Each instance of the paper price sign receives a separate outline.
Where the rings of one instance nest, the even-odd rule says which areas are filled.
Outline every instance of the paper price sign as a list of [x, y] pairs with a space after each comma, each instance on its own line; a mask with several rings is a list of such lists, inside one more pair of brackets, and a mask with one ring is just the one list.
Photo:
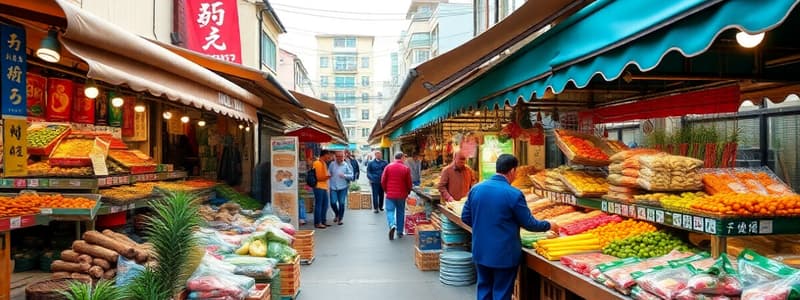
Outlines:
[[705, 220], [705, 232], [711, 234], [716, 234], [717, 232], [716, 228], [716, 224], [715, 220], [707, 218]]
[[27, 129], [28, 125], [26, 119], [4, 118], [3, 135], [3, 157], [4, 169], [3, 173], [4, 177], [21, 177], [27, 175], [27, 161], [28, 157], [27, 150]]
[[680, 228], [682, 224], [682, 215], [677, 213], [673, 213], [672, 216], [672, 224], [675, 228], [676, 227]]
[[21, 227], [21, 217], [17, 216], [19, 217], [14, 217], [10, 218], [10, 228], [13, 229], [17, 229]]
[[696, 231], [700, 231], [702, 232], [704, 228], [704, 219], [701, 217], [694, 216], [693, 219], [693, 229]]
[[683, 223], [682, 227], [686, 229], [692, 229], [692, 216], [688, 215], [683, 215]]
[[637, 218], [640, 219], [646, 219], [646, 209], [644, 207], [640, 207], [638, 208], [637, 209]]
[[607, 212], [609, 211], [608, 206], [608, 202], [604, 201], [602, 201], [601, 204], [601, 211]]
[[54, 213], [52, 212], [54, 211], [50, 208], [42, 208], [40, 211], [40, 213], [45, 215], [50, 214]]
[[659, 223], [664, 223], [665, 220], [664, 211], [658, 210], [656, 210], [656, 222]]
[[648, 207], [647, 212], [647, 220], [651, 222], [655, 221], [655, 211], [653, 209], [649, 209]]

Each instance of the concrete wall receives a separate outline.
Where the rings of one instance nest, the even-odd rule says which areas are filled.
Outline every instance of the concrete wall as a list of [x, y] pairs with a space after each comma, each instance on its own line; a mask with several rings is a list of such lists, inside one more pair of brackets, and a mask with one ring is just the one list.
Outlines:
[[437, 11], [434, 15], [432, 30], [438, 25], [439, 30], [438, 35], [438, 47], [436, 51], [439, 55], [459, 46], [469, 40], [473, 37], [472, 22], [472, 8], [471, 4], [462, 4], [449, 3], [445, 4], [440, 4]]

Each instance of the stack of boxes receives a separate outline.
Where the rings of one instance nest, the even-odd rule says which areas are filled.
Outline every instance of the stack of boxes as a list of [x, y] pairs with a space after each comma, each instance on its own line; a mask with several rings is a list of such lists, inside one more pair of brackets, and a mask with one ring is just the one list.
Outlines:
[[432, 271], [439, 270], [439, 258], [442, 251], [442, 243], [440, 231], [435, 229], [432, 225], [426, 224], [418, 226], [416, 229], [415, 250], [415, 264], [418, 269], [422, 271]]

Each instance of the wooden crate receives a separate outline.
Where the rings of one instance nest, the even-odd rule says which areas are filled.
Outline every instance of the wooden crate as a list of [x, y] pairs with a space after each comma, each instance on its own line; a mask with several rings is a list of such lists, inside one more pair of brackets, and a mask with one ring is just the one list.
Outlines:
[[314, 230], [298, 230], [295, 236], [295, 240], [293, 244], [293, 248], [298, 252], [300, 259], [301, 264], [311, 264], [314, 259]]
[[442, 251], [440, 250], [435, 250], [423, 251], [416, 247], [415, 248], [415, 257], [414, 261], [417, 268], [422, 271], [439, 271], [440, 262], [439, 258]]
[[253, 291], [244, 299], [247, 300], [271, 300], [270, 288], [270, 284], [256, 284], [256, 285]]
[[359, 196], [360, 204], [361, 209], [372, 209], [372, 196], [371, 192], [361, 192]]
[[282, 263], [278, 264], [278, 268], [280, 271], [280, 282], [281, 286], [280, 293], [282, 297], [287, 297], [285, 296], [294, 297], [298, 293], [300, 286], [300, 258], [298, 255], [292, 263]]
[[360, 194], [359, 192], [350, 192], [348, 196], [347, 205], [349, 210], [350, 209], [361, 209]]
[[544, 300], [568, 300], [568, 293], [564, 288], [559, 286], [550, 280], [545, 278], [541, 278], [540, 289], [540, 295], [539, 299]]

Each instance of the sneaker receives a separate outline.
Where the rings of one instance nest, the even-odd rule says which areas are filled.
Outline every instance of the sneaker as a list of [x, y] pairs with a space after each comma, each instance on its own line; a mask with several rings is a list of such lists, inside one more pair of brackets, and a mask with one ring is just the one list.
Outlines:
[[402, 238], [404, 234], [399, 232], [398, 233], [398, 238], [402, 239]]
[[338, 223], [339, 222], [338, 218], [334, 218], [333, 221], [333, 223]]
[[384, 211], [383, 207], [382, 209], [381, 207], [380, 211]]
[[396, 229], [393, 225], [389, 231], [389, 240], [394, 240], [394, 237]]
[[374, 211], [375, 214], [379, 213], [379, 212], [376, 208]]

